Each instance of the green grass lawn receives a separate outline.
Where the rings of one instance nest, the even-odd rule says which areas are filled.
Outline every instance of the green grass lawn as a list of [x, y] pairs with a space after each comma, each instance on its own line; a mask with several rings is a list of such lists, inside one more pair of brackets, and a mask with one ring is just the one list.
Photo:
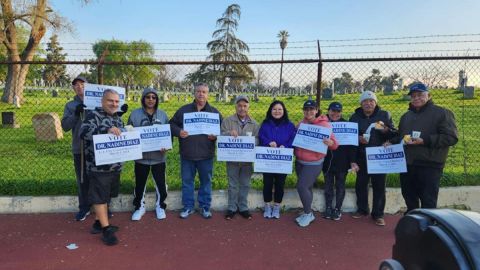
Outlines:
[[[49, 112], [55, 112], [62, 117], [64, 104], [73, 97], [73, 90], [59, 90], [59, 97], [52, 98], [50, 92], [46, 93], [39, 91], [25, 93], [26, 101], [19, 110], [10, 105], [0, 102], [0, 111], [14, 111], [18, 122], [21, 127], [17, 129], [6, 128], [0, 127], [0, 195], [51, 195], [76, 194], [76, 188], [72, 157], [70, 149], [71, 133], [65, 133], [63, 139], [54, 143], [36, 142], [32, 125], [32, 116], [38, 113]], [[433, 90], [432, 94], [436, 103], [452, 110], [455, 114], [459, 131], [460, 141], [456, 146], [451, 148], [442, 182], [442, 186], [475, 185], [480, 185], [480, 143], [478, 135], [480, 131], [480, 103], [478, 99], [468, 100], [463, 100], [460, 92], [453, 90]], [[173, 149], [168, 153], [167, 162], [167, 180], [170, 190], [177, 190], [181, 188], [178, 143], [175, 139]], [[388, 96], [378, 93], [379, 105], [392, 113], [394, 121], [397, 125], [400, 117], [406, 110], [408, 102], [402, 99], [404, 93], [397, 93]], [[295, 124], [303, 117], [302, 104], [308, 97], [280, 97], [286, 104], [291, 119]], [[251, 102], [251, 116], [261, 123], [273, 97], [261, 97], [259, 102]], [[133, 162], [126, 162], [122, 176], [121, 193], [131, 193], [134, 186]], [[213, 189], [225, 189], [227, 185], [226, 171], [224, 162], [216, 162], [214, 166]], [[348, 118], [358, 105], [358, 94], [348, 94], [346, 95], [337, 95], [334, 100], [342, 102], [344, 106], [344, 117]], [[174, 112], [186, 102], [173, 97], [168, 101], [160, 104], [160, 108], [166, 111], [169, 117], [173, 116]], [[214, 102], [211, 94], [211, 104], [217, 108], [224, 117], [234, 114], [234, 108], [233, 104]], [[398, 174], [388, 175], [387, 185], [394, 187], [399, 186]], [[295, 187], [296, 177], [293, 173], [287, 179], [286, 187]], [[129, 101], [130, 111], [123, 117], [125, 121], [132, 110], [139, 107], [139, 102]], [[354, 187], [354, 175], [348, 175], [347, 187]], [[258, 189], [262, 187], [261, 179], [252, 181], [253, 187]], [[331, 100], [323, 100], [321, 104], [323, 113]], [[149, 181], [147, 188], [153, 191], [153, 182]], [[322, 175], [319, 179], [319, 185], [324, 184]]]

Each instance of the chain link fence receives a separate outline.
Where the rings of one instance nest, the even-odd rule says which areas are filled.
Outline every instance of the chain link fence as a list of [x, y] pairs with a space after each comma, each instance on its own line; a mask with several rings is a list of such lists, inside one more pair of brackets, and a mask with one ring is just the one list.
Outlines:
[[[395, 125], [408, 107], [407, 87], [413, 81], [422, 81], [430, 86], [434, 102], [453, 111], [455, 115], [460, 138], [459, 143], [451, 148], [442, 181], [442, 185], [480, 185], [480, 146], [477, 133], [480, 129], [480, 103], [474, 92], [476, 86], [480, 85], [480, 57], [428, 57], [422, 58], [323, 59], [321, 63], [317, 60], [260, 61], [225, 63], [203, 62], [124, 62], [120, 63], [85, 61], [51, 63], [43, 62], [31, 62], [22, 97], [17, 87], [11, 99], [0, 103], [0, 110], [2, 114], [2, 126], [0, 130], [0, 195], [72, 194], [76, 194], [75, 176], [71, 151], [71, 133], [58, 130], [47, 135], [55, 138], [51, 141], [43, 141], [38, 139], [41, 134], [51, 130], [45, 119], [52, 119], [54, 125], [59, 125], [54, 119], [61, 119], [65, 104], [75, 96], [70, 83], [71, 79], [79, 75], [85, 76], [90, 82], [125, 87], [127, 91], [127, 99], [130, 109], [123, 117], [125, 123], [131, 111], [140, 107], [140, 96], [144, 87], [153, 87], [159, 90], [160, 102], [159, 106], [170, 118], [180, 106], [193, 101], [192, 82], [201, 77], [210, 85], [209, 102], [226, 117], [234, 113], [233, 101], [236, 95], [247, 95], [251, 98], [250, 115], [260, 123], [264, 118], [269, 105], [275, 98], [284, 101], [292, 121], [297, 124], [303, 116], [302, 103], [311, 98], [319, 101], [323, 114], [331, 101], [340, 101], [344, 107], [343, 116], [348, 119], [359, 104], [359, 93], [365, 90], [376, 91], [380, 107], [391, 112]], [[174, 148], [167, 155], [167, 181], [170, 189], [181, 188], [178, 142], [174, 139]], [[213, 189], [222, 189], [228, 186], [224, 162], [216, 162], [214, 172]], [[130, 194], [134, 185], [133, 162], [126, 162], [122, 177], [122, 192]], [[65, 67], [67, 76], [57, 80], [50, 80], [41, 75], [44, 69], [54, 70], [60, 66]], [[231, 70], [240, 70], [248, 66], [252, 73], [247, 78], [236, 75]], [[0, 93], [5, 98], [8, 84], [4, 78], [0, 78], [3, 84]], [[389, 185], [398, 185], [398, 175], [389, 175]], [[290, 175], [286, 186], [294, 187], [296, 180], [296, 175]], [[26, 64], [2, 62], [0, 67], [6, 69], [7, 65]], [[261, 187], [260, 181], [254, 181], [253, 187]], [[211, 75], [201, 73], [202, 67]], [[149, 190], [152, 184], [149, 180]]]

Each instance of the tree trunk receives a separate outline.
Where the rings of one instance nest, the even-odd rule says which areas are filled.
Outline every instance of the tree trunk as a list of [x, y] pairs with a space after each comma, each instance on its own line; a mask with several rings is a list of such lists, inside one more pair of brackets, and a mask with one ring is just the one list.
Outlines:
[[19, 104], [23, 104], [23, 95], [24, 87], [29, 68], [29, 64], [11, 64], [8, 66], [7, 81], [6, 79], [5, 89], [2, 98], [2, 102], [4, 102], [12, 104], [16, 95], [19, 103]]
[[[46, 30], [44, 22], [45, 20], [46, 0], [38, 0], [33, 7], [34, 14], [36, 14], [31, 22], [31, 26], [29, 39], [24, 50], [20, 53], [17, 44], [17, 32], [15, 22], [17, 16], [15, 15], [10, 1], [0, 1], [2, 9], [2, 22], [3, 20], [5, 39], [2, 41], [6, 48], [9, 60], [15, 62], [32, 60], [36, 49], [40, 41], [45, 34]], [[1, 99], [2, 102], [13, 103], [15, 95], [16, 97], [17, 95], [19, 104], [23, 103], [23, 93], [24, 87], [30, 64], [10, 64], [8, 67], [7, 76], [4, 93]]]

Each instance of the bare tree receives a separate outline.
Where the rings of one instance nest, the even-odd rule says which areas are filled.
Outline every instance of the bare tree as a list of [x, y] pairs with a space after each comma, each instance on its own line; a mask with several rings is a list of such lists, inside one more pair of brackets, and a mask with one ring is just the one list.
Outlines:
[[[12, 0], [0, 0], [1, 9], [0, 28], [0, 42], [5, 46], [7, 54], [7, 61], [16, 62], [32, 61], [37, 47], [47, 31], [47, 27], [51, 27], [55, 29], [69, 27], [67, 20], [54, 13], [52, 9], [48, 6], [47, 0], [28, 1]], [[15, 97], [20, 104], [23, 99], [23, 93], [24, 87], [30, 64], [9, 64], [7, 68], [7, 76], [5, 84], [5, 89], [1, 101], [4, 102], [13, 103]], [[18, 44], [18, 36], [17, 29], [19, 26], [28, 27], [30, 34], [26, 44]]]
[[424, 67], [413, 71], [409, 76], [413, 81], [417, 81], [422, 82], [431, 88], [444, 86], [455, 77], [454, 73], [449, 70], [445, 67], [437, 65], [432, 65], [434, 66]]

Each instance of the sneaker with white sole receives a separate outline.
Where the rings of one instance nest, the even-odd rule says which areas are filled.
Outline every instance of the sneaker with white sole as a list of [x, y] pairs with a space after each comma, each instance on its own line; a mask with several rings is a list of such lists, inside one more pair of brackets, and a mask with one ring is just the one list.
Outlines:
[[131, 220], [133, 221], [137, 221], [141, 220], [142, 216], [144, 215], [146, 211], [145, 208], [140, 208], [136, 210], [135, 210], [133, 214], [132, 215]]
[[295, 219], [296, 223], [299, 223], [300, 221], [303, 217], [305, 213], [306, 212], [301, 212], [301, 214]]
[[189, 216], [195, 212], [195, 210], [193, 209], [187, 209], [189, 208], [185, 209], [180, 213], [180, 218], [185, 219], [189, 217], [187, 216]]
[[208, 219], [209, 219], [213, 216], [212, 215], [211, 211], [207, 208], [202, 208], [202, 209], [201, 213], [203, 218]]
[[301, 227], [307, 227], [311, 222], [315, 220], [315, 215], [314, 217], [313, 212], [311, 212], [307, 214], [303, 214], [300, 218], [298, 224]]
[[164, 209], [160, 207], [156, 207], [156, 215], [157, 219], [161, 220], [166, 218], [166, 213]]
[[272, 218], [279, 219], [280, 217], [280, 212], [281, 206], [279, 204], [275, 204], [272, 211]]
[[263, 213], [264, 218], [272, 218], [272, 206], [269, 204], [265, 204], [264, 211], [264, 215]]
[[80, 210], [75, 216], [75, 220], [78, 221], [84, 221], [89, 214], [90, 216], [90, 210], [88, 209], [83, 209], [85, 210]]

